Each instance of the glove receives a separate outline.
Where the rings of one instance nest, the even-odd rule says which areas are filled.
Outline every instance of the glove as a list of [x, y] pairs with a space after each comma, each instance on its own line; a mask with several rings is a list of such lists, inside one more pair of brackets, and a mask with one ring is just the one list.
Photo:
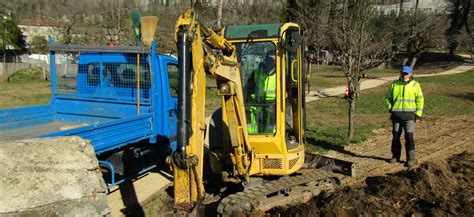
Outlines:
[[415, 120], [418, 121], [422, 122], [423, 120], [423, 118], [419, 116], [416, 116]]

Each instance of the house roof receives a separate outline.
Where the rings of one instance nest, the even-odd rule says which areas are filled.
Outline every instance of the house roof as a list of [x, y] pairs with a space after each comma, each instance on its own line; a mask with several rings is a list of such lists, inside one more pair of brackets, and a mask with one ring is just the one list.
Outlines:
[[41, 19], [24, 19], [19, 22], [20, 25], [29, 26], [37, 26], [54, 27], [59, 27], [61, 22], [53, 20]]

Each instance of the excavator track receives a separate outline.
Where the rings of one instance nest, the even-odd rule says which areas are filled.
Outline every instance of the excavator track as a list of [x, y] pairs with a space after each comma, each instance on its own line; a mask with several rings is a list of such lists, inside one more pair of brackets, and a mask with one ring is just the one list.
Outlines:
[[276, 207], [283, 206], [294, 203], [303, 203], [308, 201], [313, 197], [318, 195], [324, 191], [333, 191], [338, 183], [335, 174], [315, 169], [304, 169], [293, 175], [280, 178], [280, 179], [246, 189], [243, 191], [228, 196], [221, 200], [217, 210], [218, 214], [224, 216], [228, 216], [239, 213], [264, 212]]

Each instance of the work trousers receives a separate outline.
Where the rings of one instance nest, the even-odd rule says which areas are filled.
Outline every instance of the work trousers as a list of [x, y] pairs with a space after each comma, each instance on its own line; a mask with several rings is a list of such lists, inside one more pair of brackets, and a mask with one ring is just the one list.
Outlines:
[[393, 126], [393, 132], [392, 130], [393, 138], [391, 148], [392, 154], [392, 158], [397, 158], [395, 159], [400, 160], [401, 154], [401, 143], [400, 139], [403, 129], [405, 132], [405, 148], [407, 161], [411, 160], [415, 160], [415, 145], [414, 141], [415, 121], [413, 120], [404, 121], [402, 120], [392, 120]]
[[260, 104], [256, 106], [249, 106], [248, 119], [248, 132], [251, 134], [264, 134], [275, 133], [276, 125], [275, 101], [264, 104]]

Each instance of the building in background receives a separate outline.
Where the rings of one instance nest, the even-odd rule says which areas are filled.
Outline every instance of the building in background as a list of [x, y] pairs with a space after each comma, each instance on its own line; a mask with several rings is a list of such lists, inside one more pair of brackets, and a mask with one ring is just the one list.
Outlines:
[[410, 10], [415, 8], [418, 1], [418, 9], [424, 10], [441, 11], [445, 10], [451, 5], [453, 0], [377, 0], [376, 3], [375, 7], [382, 10], [388, 11], [392, 10], [396, 10], [399, 11], [401, 6], [403, 7], [403, 10]]
[[57, 38], [60, 32], [60, 23], [57, 21], [51, 20], [47, 20], [38, 19], [34, 20], [23, 20], [17, 25], [21, 28], [24, 35], [27, 43], [30, 43], [34, 36], [39, 36], [47, 38], [45, 39], [52, 38]]

